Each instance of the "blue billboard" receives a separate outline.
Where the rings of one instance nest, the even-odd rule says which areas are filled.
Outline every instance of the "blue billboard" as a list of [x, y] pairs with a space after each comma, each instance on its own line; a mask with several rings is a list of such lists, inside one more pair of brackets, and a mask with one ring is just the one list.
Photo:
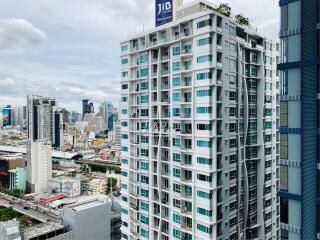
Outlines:
[[156, 14], [156, 27], [171, 22], [173, 19], [173, 5], [172, 0], [156, 0], [155, 8]]

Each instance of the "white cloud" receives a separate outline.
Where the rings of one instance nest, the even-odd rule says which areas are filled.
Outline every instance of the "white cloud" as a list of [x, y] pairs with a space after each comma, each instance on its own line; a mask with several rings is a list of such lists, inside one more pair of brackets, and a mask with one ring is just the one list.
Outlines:
[[1, 80], [0, 78], [0, 87], [6, 87], [11, 86], [16, 84], [14, 80], [11, 78], [5, 78], [7, 79], [3, 79]]
[[42, 43], [46, 38], [46, 34], [41, 30], [32, 25], [31, 23], [24, 19], [18, 19], [14, 18], [12, 19], [0, 19], [0, 50], [6, 50], [16, 48], [28, 44], [36, 45]]

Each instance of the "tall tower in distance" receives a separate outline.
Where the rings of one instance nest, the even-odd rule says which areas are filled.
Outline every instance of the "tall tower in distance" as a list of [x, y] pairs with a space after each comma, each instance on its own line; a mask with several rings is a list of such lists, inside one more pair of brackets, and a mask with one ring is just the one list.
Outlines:
[[161, 26], [125, 39], [121, 42], [121, 92], [120, 117], [121, 121], [122, 227], [123, 239], [159, 240], [180, 239], [223, 240], [280, 239], [280, 210], [277, 190], [279, 186], [278, 148], [279, 134], [276, 127], [279, 123], [278, 104], [279, 87], [276, 69], [278, 58], [278, 44], [262, 35], [247, 23], [231, 16], [219, 9], [210, 1], [200, 0], [185, 4], [177, 8], [175, 21], [170, 21], [170, 0], [157, 2], [156, 22]]
[[56, 103], [55, 99], [39, 96], [28, 96], [27, 101], [27, 120], [28, 132], [27, 155], [27, 191], [34, 193], [45, 192], [47, 189], [47, 182], [52, 176], [52, 142], [54, 134], [54, 114], [53, 114]]
[[279, 0], [281, 11], [281, 21], [280, 28], [281, 50], [280, 63], [277, 68], [281, 71], [281, 84], [280, 107], [281, 111], [280, 122], [280, 167], [281, 171], [280, 190], [278, 194], [281, 198], [280, 202], [281, 208], [281, 239], [320, 239], [320, 193], [319, 189], [320, 183], [320, 162], [319, 149], [320, 123], [319, 119], [320, 113], [319, 103], [320, 99], [320, 0], [297, 0], [293, 1]]

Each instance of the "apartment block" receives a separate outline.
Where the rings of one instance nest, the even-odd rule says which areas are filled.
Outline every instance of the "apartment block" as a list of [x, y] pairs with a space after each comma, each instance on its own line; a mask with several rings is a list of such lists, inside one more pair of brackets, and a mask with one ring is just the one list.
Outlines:
[[279, 239], [280, 233], [279, 214], [280, 210], [277, 190], [279, 186], [278, 147], [279, 137], [277, 126], [279, 122], [279, 111], [278, 96], [279, 92], [278, 75], [276, 69], [278, 58], [278, 45], [260, 34], [252, 27], [237, 23], [233, 18], [226, 16], [215, 10], [217, 6], [207, 1], [198, 0], [178, 7], [175, 13], [176, 19], [172, 22], [130, 37], [121, 42], [121, 105], [120, 109], [121, 131], [122, 194], [121, 198], [122, 214], [122, 239], [193, 239], [197, 240], [216, 239]]

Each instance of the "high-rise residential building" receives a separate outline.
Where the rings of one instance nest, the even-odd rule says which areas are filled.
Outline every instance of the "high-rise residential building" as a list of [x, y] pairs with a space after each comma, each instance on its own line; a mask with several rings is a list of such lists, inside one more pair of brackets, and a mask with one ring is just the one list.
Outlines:
[[286, 0], [279, 1], [281, 9], [281, 27], [280, 31], [281, 47], [280, 63], [277, 68], [281, 70], [280, 121], [280, 177], [280, 190], [278, 194], [281, 198], [281, 231], [282, 239], [320, 239], [320, 214], [319, 200], [320, 194], [319, 187], [319, 165], [320, 161], [319, 154], [319, 132], [320, 66], [320, 0], [296, 0], [292, 1]]
[[46, 97], [29, 95], [28, 98], [28, 103], [27, 107], [28, 115], [28, 136], [30, 140], [34, 141], [43, 140], [52, 141], [54, 132], [53, 129], [53, 116], [54, 108], [56, 105], [56, 100]]
[[278, 239], [280, 235], [279, 214], [279, 201], [277, 194], [279, 175], [277, 146], [278, 142], [277, 123], [278, 119], [277, 110], [278, 81], [276, 70], [277, 52], [278, 44], [265, 38], [249, 25], [243, 24], [215, 10], [216, 6], [208, 1], [199, 0], [179, 6], [175, 14], [176, 19], [172, 22], [128, 38], [121, 42], [121, 104], [119, 113], [122, 126], [121, 158], [122, 166], [122, 239]]
[[52, 176], [52, 159], [51, 155], [52, 149], [52, 142], [54, 138], [54, 108], [56, 104], [56, 101], [47, 97], [37, 96], [28, 96], [28, 103], [27, 107], [28, 115], [28, 132], [27, 155], [27, 191], [37, 193], [46, 191], [48, 186], [48, 181]]

